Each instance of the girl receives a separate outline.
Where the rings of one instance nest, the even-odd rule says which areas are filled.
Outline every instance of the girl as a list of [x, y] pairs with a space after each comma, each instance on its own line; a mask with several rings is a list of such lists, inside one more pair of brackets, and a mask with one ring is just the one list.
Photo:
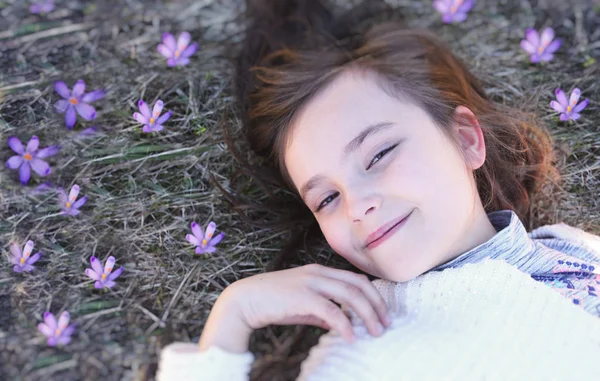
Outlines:
[[384, 23], [363, 31], [355, 21], [367, 19], [363, 8], [337, 22], [318, 0], [249, 2], [248, 11], [255, 22], [248, 32], [238, 70], [238, 88], [244, 124], [251, 147], [278, 171], [282, 183], [305, 205], [331, 248], [357, 268], [377, 278], [371, 283], [365, 275], [314, 264], [252, 276], [231, 284], [218, 298], [206, 323], [199, 344], [173, 343], [162, 351], [158, 380], [246, 380], [254, 356], [247, 349], [252, 331], [270, 324], [307, 324], [329, 329], [302, 365], [300, 380], [495, 379], [582, 379], [590, 375], [600, 353], [600, 303], [596, 290], [600, 282], [600, 238], [563, 224], [545, 226], [527, 233], [531, 209], [530, 200], [546, 179], [554, 177], [550, 138], [543, 129], [526, 121], [523, 116], [490, 101], [477, 80], [437, 37], [426, 31], [411, 29], [396, 23]]

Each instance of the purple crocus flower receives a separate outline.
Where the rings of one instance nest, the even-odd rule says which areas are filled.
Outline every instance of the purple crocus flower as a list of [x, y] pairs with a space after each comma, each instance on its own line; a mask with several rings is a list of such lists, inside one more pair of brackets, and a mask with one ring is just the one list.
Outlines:
[[15, 272], [23, 272], [21, 271], [29, 272], [34, 269], [33, 265], [41, 256], [41, 252], [37, 253], [30, 257], [34, 245], [34, 241], [28, 240], [25, 245], [23, 251], [21, 251], [16, 243], [10, 243], [10, 249], [12, 256], [11, 261], [14, 265], [13, 270]]
[[169, 60], [167, 62], [169, 67], [186, 65], [190, 62], [189, 57], [197, 51], [198, 44], [193, 42], [190, 46], [191, 35], [187, 32], [182, 32], [176, 40], [171, 33], [163, 33], [162, 38], [162, 43], [157, 46], [158, 52]]
[[587, 99], [578, 104], [581, 93], [580, 88], [576, 88], [571, 92], [569, 100], [562, 89], [558, 88], [555, 91], [557, 101], [554, 100], [550, 102], [550, 106], [556, 111], [560, 113], [560, 121], [576, 120], [580, 118], [580, 112], [587, 107], [589, 103], [589, 99]]
[[38, 324], [38, 330], [47, 337], [47, 346], [66, 345], [71, 341], [71, 336], [75, 330], [75, 324], [69, 325], [70, 316], [69, 312], [65, 311], [62, 313], [57, 321], [54, 315], [50, 312], [45, 312], [43, 316], [45, 322]]
[[55, 7], [54, 0], [43, 0], [45, 1], [36, 2], [30, 5], [30, 12], [34, 14], [47, 13], [51, 12]]
[[105, 94], [104, 90], [96, 90], [88, 93], [84, 93], [85, 89], [85, 82], [81, 79], [76, 82], [71, 92], [63, 81], [56, 81], [54, 84], [55, 91], [63, 98], [55, 103], [55, 109], [60, 113], [65, 113], [65, 121], [66, 125], [69, 129], [73, 128], [76, 122], [76, 115], [77, 113], [86, 120], [93, 120], [96, 116], [96, 110], [90, 105], [88, 103], [96, 101], [103, 98]]
[[115, 259], [112, 255], [108, 258], [103, 269], [101, 263], [96, 257], [92, 256], [90, 260], [92, 268], [86, 268], [85, 273], [88, 276], [92, 279], [96, 281], [94, 285], [95, 289], [110, 288], [117, 284], [113, 281], [119, 277], [124, 270], [123, 266], [113, 272], [112, 272], [115, 261]]
[[18, 154], [9, 158], [6, 164], [9, 169], [15, 169], [19, 168], [20, 181], [22, 185], [26, 185], [30, 179], [31, 167], [38, 174], [41, 176], [47, 176], [51, 171], [49, 164], [42, 159], [53, 155], [60, 151], [57, 146], [50, 146], [45, 148], [39, 149], [39, 140], [37, 136], [32, 136], [27, 144], [28, 145], [24, 148], [20, 140], [16, 137], [10, 137], [8, 140], [8, 144], [14, 152]]
[[160, 117], [163, 107], [163, 102], [159, 99], [155, 104], [151, 113], [148, 105], [142, 100], [138, 100], [138, 106], [141, 113], [136, 112], [133, 114], [133, 118], [140, 123], [144, 125], [142, 131], [148, 133], [161, 131], [163, 128], [162, 124], [166, 122], [171, 116], [173, 112], [169, 111]]
[[224, 233], [219, 234], [213, 238], [213, 235], [217, 225], [213, 222], [209, 223], [206, 229], [206, 234], [203, 233], [202, 229], [196, 222], [192, 222], [191, 227], [193, 234], [187, 234], [185, 239], [196, 247], [195, 252], [196, 254], [211, 253], [216, 250], [215, 245], [219, 243], [224, 237]]
[[474, 4], [474, 0], [435, 0], [433, 3], [434, 8], [439, 12], [442, 13], [442, 21], [445, 23], [456, 23], [464, 21], [467, 17], [467, 13], [471, 10]]
[[71, 188], [68, 197], [64, 189], [59, 189], [59, 200], [60, 206], [62, 210], [62, 214], [65, 215], [75, 216], [80, 213], [79, 208], [85, 204], [87, 200], [87, 196], [85, 196], [76, 201], [78, 195], [80, 191], [80, 187], [76, 184]]
[[533, 63], [538, 63], [541, 61], [550, 61], [553, 57], [553, 53], [557, 51], [561, 45], [561, 39], [554, 39], [555, 33], [551, 27], [547, 27], [542, 32], [541, 37], [535, 29], [529, 28], [526, 29], [526, 39], [521, 41], [521, 46], [526, 52], [530, 54], [530, 61]]

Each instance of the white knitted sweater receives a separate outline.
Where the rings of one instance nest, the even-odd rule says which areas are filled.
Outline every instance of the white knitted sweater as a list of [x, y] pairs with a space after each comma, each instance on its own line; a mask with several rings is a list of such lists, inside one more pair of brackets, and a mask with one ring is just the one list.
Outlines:
[[[569, 380], [600, 379], [600, 293], [600, 237], [564, 224], [547, 225], [528, 233], [516, 214], [508, 209], [487, 214], [498, 233], [490, 240], [408, 282], [396, 283], [380, 279], [372, 281], [395, 315], [392, 326], [380, 337], [371, 337], [360, 319], [349, 309], [357, 340], [349, 345], [335, 331], [324, 334], [302, 365], [298, 381], [376, 380]], [[162, 350], [157, 381], [211, 380], [246, 381], [254, 358], [251, 353], [233, 354], [214, 347], [200, 353], [194, 343], [172, 343]]]
[[[360, 319], [350, 310], [357, 340], [350, 345], [334, 331], [323, 335], [302, 365], [299, 380], [354, 380], [358, 381], [385, 380], [567, 380], [600, 379], [600, 321], [549, 287], [501, 260], [486, 259], [480, 262], [425, 274], [407, 283], [394, 283], [380, 279], [373, 282], [396, 316], [391, 327], [380, 337], [371, 337]], [[158, 376], [158, 381], [209, 380], [246, 381], [254, 357], [251, 353], [233, 354], [214, 347], [204, 352], [197, 352], [197, 344], [175, 343], [163, 348]]]

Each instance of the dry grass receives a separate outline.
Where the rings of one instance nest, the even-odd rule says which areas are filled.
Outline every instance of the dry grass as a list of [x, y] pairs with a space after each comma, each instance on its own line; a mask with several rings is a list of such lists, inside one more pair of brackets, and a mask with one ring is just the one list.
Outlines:
[[[58, 208], [54, 194], [34, 195], [30, 191], [43, 180], [35, 175], [27, 188], [20, 187], [16, 171], [0, 170], [0, 242], [3, 254], [0, 273], [0, 370], [5, 380], [152, 380], [160, 348], [175, 340], [197, 340], [213, 302], [227, 285], [239, 278], [263, 271], [288, 233], [252, 229], [231, 210], [209, 178], [210, 174], [226, 188], [235, 165], [224, 145], [219, 124], [232, 107], [230, 56], [240, 38], [242, 0], [202, 1], [57, 1], [58, 9], [47, 17], [30, 16], [24, 1], [0, 0], [0, 158], [4, 162], [11, 154], [5, 141], [14, 134], [23, 140], [38, 134], [43, 146], [60, 142], [64, 150], [50, 160], [54, 171], [48, 180], [67, 188], [77, 182], [90, 199], [77, 219], [57, 216]], [[555, 137], [558, 165], [564, 177], [564, 189], [540, 199], [537, 223], [561, 220], [600, 233], [600, 145], [598, 141], [600, 113], [600, 8], [584, 0], [578, 2], [497, 0], [478, 4], [464, 25], [443, 26], [428, 2], [389, 1], [392, 5], [404, 6], [411, 24], [439, 31], [485, 82], [488, 92], [502, 102], [536, 112]], [[293, 379], [308, 349], [322, 331], [298, 327], [270, 327], [256, 332], [251, 349], [259, 356], [252, 379], [274, 380]], [[59, 78], [71, 85], [82, 77], [90, 89], [106, 88], [110, 95], [95, 104], [100, 114], [94, 123], [79, 124], [70, 132], [51, 106], [58, 99], [51, 84]], [[542, 67], [529, 65], [519, 47], [525, 26], [553, 26], [565, 42], [554, 61]], [[191, 65], [183, 69], [168, 69], [155, 50], [163, 31], [177, 32], [188, 30], [201, 46]], [[48, 348], [36, 327], [46, 309], [55, 313], [68, 309], [78, 326], [72, 343], [62, 349]], [[581, 120], [573, 125], [561, 123], [548, 106], [557, 85], [568, 90], [580, 86], [584, 97], [592, 99]], [[140, 96], [152, 103], [160, 97], [174, 114], [161, 134], [145, 135], [130, 117]], [[227, 234], [215, 256], [197, 257], [184, 238], [194, 220], [204, 225], [213, 219]], [[116, 287], [104, 293], [95, 290], [83, 272], [92, 254], [104, 259], [112, 254], [125, 269]], [[9, 241], [22, 243], [31, 238], [44, 254], [33, 274], [13, 274], [6, 258]], [[102, 133], [85, 140], [77, 138], [77, 132], [92, 125], [98, 126]], [[311, 256], [324, 264], [335, 263], [329, 250]], [[234, 118], [225, 122], [235, 131], [238, 123]]]

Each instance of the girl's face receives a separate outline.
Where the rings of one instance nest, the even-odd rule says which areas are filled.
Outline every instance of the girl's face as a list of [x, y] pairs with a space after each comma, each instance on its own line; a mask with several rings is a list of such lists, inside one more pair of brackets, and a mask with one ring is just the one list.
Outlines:
[[306, 204], [314, 214], [329, 245], [339, 254], [360, 269], [375, 276], [399, 282], [407, 281], [490, 239], [496, 232], [486, 216], [471, 172], [482, 165], [485, 159], [485, 147], [480, 127], [470, 110], [461, 106], [456, 109], [457, 115], [461, 114], [472, 122], [453, 125], [459, 135], [459, 143], [464, 151], [464, 156], [426, 113], [419, 107], [391, 96], [381, 89], [374, 73], [346, 70], [305, 105], [293, 121], [284, 159], [291, 178]]

